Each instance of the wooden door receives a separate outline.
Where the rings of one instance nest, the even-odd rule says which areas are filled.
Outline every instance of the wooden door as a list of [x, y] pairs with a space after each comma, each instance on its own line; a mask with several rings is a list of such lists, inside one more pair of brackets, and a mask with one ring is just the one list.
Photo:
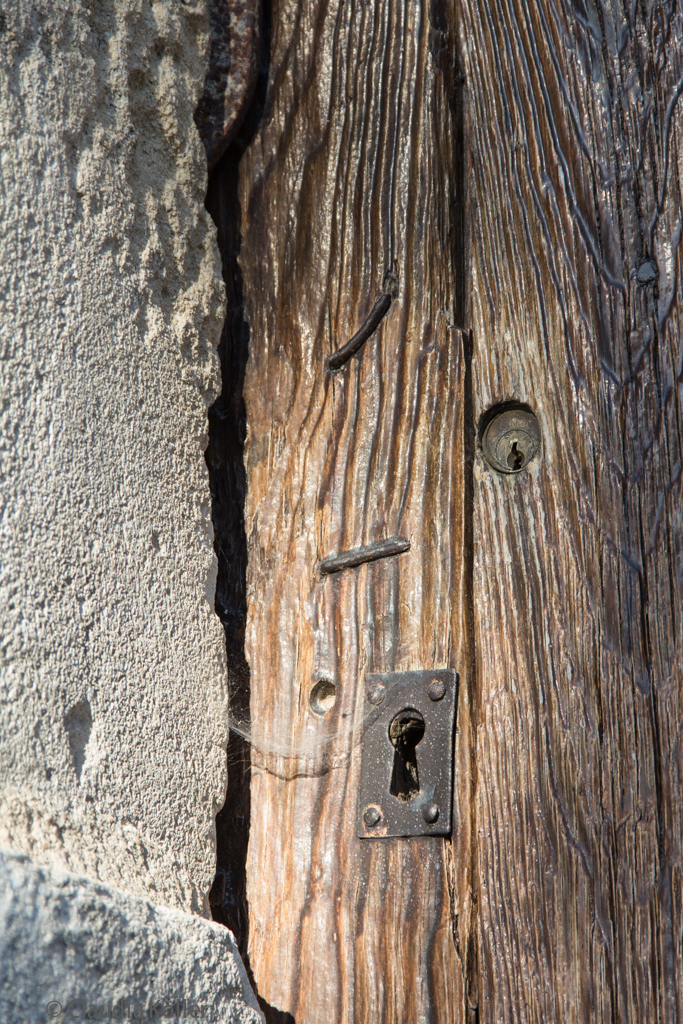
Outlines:
[[529, 472], [512, 478], [490, 473], [477, 454], [474, 472], [474, 593], [478, 704], [476, 800], [480, 954], [480, 1014], [489, 1021], [679, 1021], [683, 1012], [681, 854], [681, 582], [681, 390], [683, 363], [678, 306], [680, 277], [683, 37], [680, 9], [663, 3], [466, 1], [456, 11], [463, 76], [467, 82], [471, 248], [468, 289], [474, 345], [472, 374], [475, 418], [494, 402], [514, 397], [531, 405], [542, 424], [543, 455]]
[[[681, 583], [681, 390], [683, 362], [678, 316], [679, 249], [683, 219], [679, 181], [683, 60], [681, 13], [673, 4], [483, 0], [276, 0], [268, 13], [270, 63], [241, 136], [214, 173], [210, 199], [221, 233], [230, 305], [223, 347], [224, 394], [214, 411], [210, 452], [219, 561], [218, 605], [226, 621], [235, 705], [250, 703], [249, 741], [234, 737], [229, 798], [219, 820], [219, 863], [227, 888], [214, 900], [217, 916], [235, 928], [269, 1022], [323, 1023], [674, 1021], [681, 1017]], [[367, 673], [439, 668], [459, 673], [452, 837], [362, 840], [356, 836], [364, 690]], [[525, 403], [539, 419], [542, 451], [521, 473], [499, 475], [482, 457], [479, 427], [488, 409], [510, 400]], [[397, 552], [325, 575], [324, 559], [384, 541]], [[332, 369], [326, 361], [365, 326], [362, 345]]]
[[[259, 129], [241, 162], [242, 270], [250, 349], [245, 380], [248, 574], [247, 658], [251, 669], [252, 778], [247, 890], [249, 909], [249, 962], [264, 1002], [298, 1021], [454, 1021], [463, 1001], [463, 974], [458, 960], [468, 948], [471, 913], [470, 818], [473, 807], [469, 721], [470, 670], [467, 531], [471, 522], [466, 481], [468, 339], [458, 325], [458, 126], [452, 103], [452, 69], [439, 67], [440, 48], [448, 45], [421, 6], [321, 3], [285, 4], [274, 11], [269, 93]], [[367, 672], [454, 668], [460, 676], [455, 845], [434, 839], [368, 841], [357, 838], [360, 744]], [[329, 556], [387, 541], [399, 548], [407, 540], [409, 550], [323, 576], [319, 566]], [[326, 361], [367, 323], [378, 303], [383, 316], [357, 353], [332, 371]], [[336, 704], [323, 716], [311, 709], [311, 691], [323, 679], [336, 688]]]

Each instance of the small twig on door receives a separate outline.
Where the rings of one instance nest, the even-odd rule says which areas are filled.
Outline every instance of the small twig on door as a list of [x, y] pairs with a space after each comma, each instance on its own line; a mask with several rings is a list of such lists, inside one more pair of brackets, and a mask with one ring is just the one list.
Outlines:
[[346, 344], [331, 355], [328, 359], [326, 365], [329, 373], [339, 369], [356, 353], [375, 331], [389, 310], [392, 300], [392, 295], [384, 293], [377, 300], [366, 320], [360, 328]]
[[322, 575], [327, 575], [338, 572], [344, 569], [355, 567], [365, 563], [403, 553], [409, 550], [411, 541], [400, 537], [391, 537], [379, 542], [375, 542], [365, 546], [356, 548], [327, 557], [319, 564], [319, 570]]

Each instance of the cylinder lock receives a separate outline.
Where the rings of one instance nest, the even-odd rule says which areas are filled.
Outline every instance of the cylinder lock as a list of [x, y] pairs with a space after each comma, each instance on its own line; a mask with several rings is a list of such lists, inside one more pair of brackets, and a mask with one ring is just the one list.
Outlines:
[[526, 468], [539, 450], [541, 438], [538, 420], [531, 411], [521, 406], [507, 408], [491, 415], [482, 435], [482, 449], [484, 457], [491, 467], [498, 472], [510, 474], [520, 472]]

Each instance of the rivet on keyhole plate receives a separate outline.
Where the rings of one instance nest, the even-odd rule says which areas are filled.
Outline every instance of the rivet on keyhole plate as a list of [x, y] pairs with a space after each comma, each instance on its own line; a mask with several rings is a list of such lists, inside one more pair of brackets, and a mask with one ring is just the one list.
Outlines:
[[520, 472], [526, 468], [539, 450], [541, 438], [538, 420], [531, 410], [521, 405], [506, 403], [488, 411], [483, 420], [482, 438], [481, 442], [483, 455], [491, 467], [501, 473], [511, 474]]

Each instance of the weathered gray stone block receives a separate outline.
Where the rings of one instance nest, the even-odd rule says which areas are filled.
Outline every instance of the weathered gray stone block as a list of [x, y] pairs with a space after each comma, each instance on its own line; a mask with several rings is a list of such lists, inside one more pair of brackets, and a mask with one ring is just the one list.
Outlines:
[[82, 877], [38, 867], [22, 854], [0, 853], [0, 1021], [4, 1024], [40, 1024], [78, 1020], [198, 1020], [231, 1024], [258, 1024], [263, 1021], [230, 931], [218, 925], [174, 909], [163, 908]]
[[81, 873], [164, 904], [206, 915], [215, 859], [215, 816], [226, 787], [227, 687], [223, 631], [213, 608], [216, 571], [205, 455], [208, 407], [220, 385], [215, 349], [223, 320], [224, 292], [213, 224], [205, 211], [206, 158], [192, 117], [207, 73], [208, 0], [14, 0], [2, 4], [0, 28], [0, 651], [0, 844], [26, 853], [37, 863]]

